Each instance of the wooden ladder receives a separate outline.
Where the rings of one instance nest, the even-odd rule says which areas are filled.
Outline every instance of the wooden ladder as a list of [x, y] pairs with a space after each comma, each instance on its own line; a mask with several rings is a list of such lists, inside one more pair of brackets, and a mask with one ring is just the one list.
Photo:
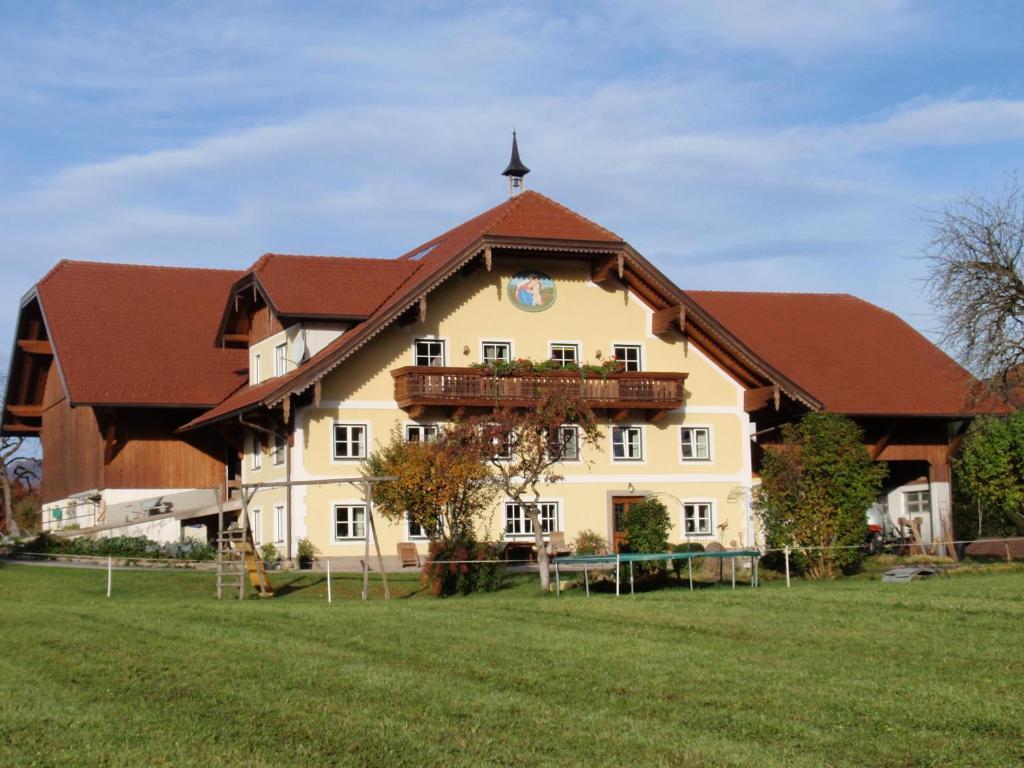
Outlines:
[[274, 593], [262, 560], [257, 553], [251, 532], [248, 528], [240, 528], [234, 525], [219, 532], [217, 539], [218, 549], [217, 596], [223, 598], [225, 588], [237, 591], [240, 599], [245, 597], [245, 584], [247, 579], [257, 595], [261, 597], [272, 597]]

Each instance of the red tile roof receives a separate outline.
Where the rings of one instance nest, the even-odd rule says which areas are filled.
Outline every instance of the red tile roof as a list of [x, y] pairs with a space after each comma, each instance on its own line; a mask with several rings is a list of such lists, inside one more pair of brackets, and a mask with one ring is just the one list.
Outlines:
[[[405, 253], [395, 261], [351, 260], [384, 264], [408, 264], [409, 274], [374, 310], [367, 320], [353, 327], [288, 376], [271, 380], [255, 387], [245, 387], [231, 397], [231, 403], [224, 403], [189, 423], [183, 429], [195, 428], [261, 403], [274, 404], [294, 389], [300, 391], [333, 368], [363, 344], [422, 292], [446, 278], [466, 251], [487, 236], [604, 244], [615, 246], [625, 244], [618, 236], [532, 189], [519, 194]], [[302, 271], [291, 269], [287, 260], [295, 257], [271, 257], [265, 257], [271, 263], [277, 261], [285, 283], [288, 275]], [[295, 315], [303, 316], [310, 306], [298, 303], [301, 297], [296, 294]], [[252, 269], [261, 268], [262, 258]]]
[[75, 404], [160, 405], [206, 407], [219, 402], [243, 381], [248, 352], [214, 347], [218, 324], [232, 284], [242, 274], [237, 271], [146, 266], [61, 260], [36, 286], [56, 356], [66, 383], [69, 400]]
[[249, 270], [256, 275], [279, 315], [297, 317], [366, 318], [403, 282], [419, 267], [415, 262], [386, 259], [270, 254], [265, 254]]
[[185, 431], [218, 421], [245, 411], [275, 396], [278, 391], [289, 387], [313, 364], [321, 362], [347, 341], [356, 330], [362, 327], [362, 323], [348, 330], [299, 367], [285, 375], [273, 378], [256, 385], [243, 384], [221, 402], [181, 427], [178, 431]]
[[821, 401], [829, 411], [853, 415], [889, 415], [950, 416], [976, 412], [982, 409], [971, 402], [973, 376], [895, 314], [850, 295], [701, 291], [685, 292], [764, 361]]

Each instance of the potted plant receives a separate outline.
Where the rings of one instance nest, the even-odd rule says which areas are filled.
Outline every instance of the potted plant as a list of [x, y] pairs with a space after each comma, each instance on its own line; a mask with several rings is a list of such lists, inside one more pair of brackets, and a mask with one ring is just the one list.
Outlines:
[[275, 569], [280, 562], [280, 556], [275, 545], [269, 541], [260, 546], [259, 551], [260, 556], [264, 563], [264, 566], [268, 569]]
[[297, 543], [297, 552], [299, 568], [302, 570], [308, 570], [312, 568], [314, 558], [319, 552], [313, 543], [307, 538], [300, 538]]

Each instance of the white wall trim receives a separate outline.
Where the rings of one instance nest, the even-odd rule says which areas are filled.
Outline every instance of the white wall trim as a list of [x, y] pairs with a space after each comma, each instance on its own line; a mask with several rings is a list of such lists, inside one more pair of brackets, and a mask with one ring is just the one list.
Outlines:
[[699, 483], [725, 483], [733, 486], [744, 483], [744, 476], [739, 473], [724, 473], [720, 474], [708, 473], [639, 474], [619, 473], [621, 474], [584, 474], [576, 475], [566, 474], [560, 482], [571, 484], [616, 484], [623, 486], [629, 483], [637, 484], [644, 483], [664, 483], [676, 485], [683, 485]]

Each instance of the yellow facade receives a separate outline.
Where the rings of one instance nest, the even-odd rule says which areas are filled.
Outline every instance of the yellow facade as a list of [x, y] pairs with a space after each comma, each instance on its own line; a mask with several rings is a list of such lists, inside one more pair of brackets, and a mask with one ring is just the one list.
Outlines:
[[[508, 342], [513, 357], [548, 359], [551, 343], [570, 343], [578, 346], [580, 361], [611, 360], [615, 343], [639, 346], [643, 371], [687, 373], [685, 406], [650, 424], [639, 411], [617, 424], [603, 423], [600, 446], [584, 451], [580, 461], [562, 463], [563, 481], [547, 489], [544, 499], [558, 503], [557, 527], [570, 542], [581, 530], [590, 529], [612, 541], [612, 497], [657, 495], [668, 505], [673, 521], [673, 540], [719, 541], [727, 546], [748, 544], [752, 539], [750, 512], [750, 422], [743, 408], [743, 388], [680, 333], [653, 335], [651, 309], [620, 285], [605, 288], [590, 281], [590, 266], [578, 261], [496, 261], [492, 271], [479, 270], [469, 277], [455, 276], [428, 295], [425, 321], [389, 326], [326, 377], [322, 384], [320, 405], [297, 409], [291, 459], [292, 481], [359, 475], [359, 461], [334, 458], [334, 424], [364, 426], [368, 452], [387, 440], [393, 427], [414, 423], [396, 404], [391, 370], [413, 364], [416, 339], [432, 338], [444, 341], [445, 366], [465, 367], [482, 361], [483, 342]], [[334, 539], [334, 506], [364, 503], [358, 485], [300, 485], [293, 488], [293, 540], [307, 536], [325, 557], [361, 555], [365, 541]], [[543, 312], [525, 312], [510, 300], [507, 289], [513, 274], [533, 269], [551, 276], [557, 287], [557, 299]], [[614, 461], [610, 445], [612, 426], [635, 426], [641, 428], [642, 459]], [[681, 427], [708, 428], [711, 448], [707, 460], [684, 460], [681, 448]], [[682, 503], [711, 503], [710, 534], [685, 536]], [[269, 540], [273, 505], [283, 504], [284, 490], [262, 490], [250, 504], [261, 509], [262, 541]], [[410, 540], [406, 526], [376, 519], [382, 553], [394, 555], [397, 543]], [[246, 482], [284, 479], [283, 466], [273, 466], [271, 456], [264, 455], [261, 470], [253, 470], [250, 452], [243, 468]], [[497, 539], [504, 531], [504, 499], [497, 498], [488, 533]], [[419, 423], [440, 421], [444, 414], [429, 408]]]

